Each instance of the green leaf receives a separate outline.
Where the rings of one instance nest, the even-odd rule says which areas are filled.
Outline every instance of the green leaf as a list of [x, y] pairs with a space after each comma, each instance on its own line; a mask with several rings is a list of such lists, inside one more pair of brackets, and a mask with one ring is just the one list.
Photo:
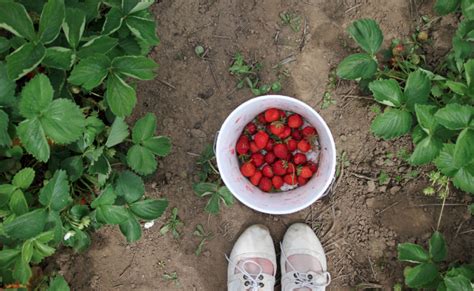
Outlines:
[[13, 176], [12, 184], [18, 187], [23, 189], [27, 189], [32, 183], [34, 179], [35, 175], [35, 171], [31, 168], [27, 167], [22, 169], [16, 173], [14, 177]]
[[146, 44], [152, 46], [156, 45], [160, 42], [156, 35], [155, 28], [156, 24], [153, 20], [137, 16], [130, 15], [125, 19], [125, 23], [135, 37]]
[[69, 285], [68, 284], [65, 280], [63, 276], [58, 275], [53, 279], [52, 279], [47, 290], [48, 291], [70, 291]]
[[460, 0], [437, 0], [434, 6], [434, 9], [437, 14], [441, 15], [445, 15], [455, 11], [458, 6], [459, 6]]
[[6, 60], [9, 79], [16, 80], [22, 77], [39, 65], [43, 59], [46, 53], [45, 47], [41, 43], [36, 44], [27, 42], [23, 45], [17, 49], [12, 53], [5, 58]]
[[10, 48], [10, 42], [7, 38], [0, 36], [0, 54], [4, 52], [9, 50]]
[[355, 80], [360, 78], [363, 79], [370, 79], [375, 73], [377, 69], [377, 63], [370, 55], [363, 53], [349, 55], [337, 66], [337, 74], [340, 78], [344, 79]]
[[377, 136], [386, 139], [390, 139], [401, 136], [409, 132], [412, 126], [412, 117], [410, 113], [406, 111], [397, 109], [392, 109], [384, 111], [384, 113], [376, 117], [372, 123], [371, 128], [372, 132]]
[[67, 41], [72, 48], [76, 48], [78, 46], [83, 34], [85, 26], [86, 20], [85, 14], [82, 9], [72, 8], [66, 8], [65, 20], [62, 26]]
[[215, 214], [219, 213], [220, 207], [220, 199], [219, 195], [212, 195], [207, 204], [205, 208], [206, 211], [212, 214]]
[[21, 122], [17, 128], [17, 133], [22, 143], [26, 150], [38, 160], [43, 162], [47, 162], [50, 156], [50, 149], [42, 126], [40, 121], [36, 118], [33, 119], [25, 120]]
[[11, 139], [8, 131], [9, 123], [9, 118], [7, 113], [0, 109], [0, 146], [10, 146], [11, 144]]
[[380, 103], [390, 106], [395, 107], [399, 107], [402, 103], [403, 99], [403, 95], [398, 82], [392, 79], [387, 80], [379, 80], [373, 81], [369, 84], [369, 88], [372, 92], [376, 100]]
[[461, 189], [462, 190], [470, 193], [474, 193], [474, 163], [471, 163], [470, 165], [460, 168], [453, 178], [453, 183], [456, 187]]
[[403, 243], [398, 245], [398, 259], [401, 261], [405, 261], [415, 263], [427, 262], [430, 258], [428, 252], [420, 246], [416, 244], [408, 243]]
[[128, 164], [130, 168], [139, 174], [143, 175], [147, 175], [152, 173], [156, 170], [157, 164], [156, 158], [152, 152], [146, 148], [139, 145], [134, 145], [128, 150], [126, 159]]
[[96, 87], [100, 85], [107, 76], [110, 65], [110, 60], [106, 56], [100, 55], [95, 55], [90, 57], [83, 59], [74, 67], [68, 80], [71, 84], [81, 86], [87, 90], [91, 90]]
[[69, 191], [69, 186], [66, 171], [62, 170], [57, 170], [47, 184], [40, 190], [39, 200], [41, 204], [55, 211], [60, 211], [69, 205], [72, 201]]
[[102, 28], [102, 34], [104, 35], [108, 35], [116, 31], [121, 27], [123, 20], [123, 16], [122, 11], [118, 8], [112, 7], [108, 12], [106, 15], [105, 21]]
[[1, 62], [0, 63], [0, 105], [4, 106], [7, 105], [12, 104], [15, 100], [14, 93], [15, 95], [16, 84], [13, 80], [9, 79], [9, 78], [7, 74], [7, 67], [5, 63]]
[[33, 40], [36, 36], [32, 21], [26, 10], [23, 5], [13, 2], [0, 2], [0, 28], [3, 28], [20, 37], [23, 37], [29, 40]]
[[59, 34], [62, 25], [64, 20], [65, 14], [65, 9], [64, 0], [49, 0], [44, 6], [40, 19], [38, 35], [41, 42], [45, 44], [50, 43], [56, 39]]
[[449, 80], [447, 81], [446, 82], [447, 87], [448, 86], [450, 90], [457, 94], [462, 95], [462, 96], [466, 94], [467, 88], [467, 86], [463, 83]]
[[428, 135], [433, 135], [438, 127], [438, 123], [434, 117], [435, 111], [436, 113], [437, 107], [435, 106], [429, 105], [415, 104], [415, 110], [417, 119], [420, 126]]
[[165, 156], [166, 156], [170, 153], [171, 149], [171, 141], [168, 137], [160, 136], [156, 136], [147, 139], [142, 142], [143, 146], [150, 150], [153, 154], [164, 157]]
[[145, 188], [143, 180], [137, 175], [129, 171], [125, 171], [120, 173], [115, 183], [115, 191], [118, 196], [123, 196], [128, 203], [132, 203], [138, 200], [143, 196], [145, 192]]
[[92, 56], [96, 54], [100, 54], [103, 55], [107, 53], [115, 47], [118, 43], [118, 39], [106, 35], [102, 35], [93, 38], [89, 41], [83, 45], [82, 45], [77, 54], [80, 59]]
[[451, 103], [453, 104], [448, 104], [444, 107], [440, 109], [435, 113], [435, 117], [438, 122], [445, 127], [452, 130], [459, 130], [468, 127], [472, 117], [474, 111], [474, 107], [466, 105], [462, 105], [455, 103]]
[[141, 227], [138, 221], [132, 214], [128, 213], [128, 219], [120, 224], [119, 226], [122, 233], [126, 238], [128, 242], [134, 242], [140, 239], [142, 233], [141, 231]]
[[117, 196], [112, 187], [113, 186], [107, 186], [97, 198], [91, 203], [91, 207], [94, 208], [96, 208], [102, 205], [111, 205], [114, 203]]
[[135, 144], [138, 144], [149, 138], [153, 137], [156, 130], [156, 123], [157, 123], [155, 115], [151, 113], [147, 113], [145, 116], [136, 121], [134, 126], [132, 130], [132, 139]]
[[474, 2], [471, 0], [461, 0], [461, 4], [462, 12], [465, 17], [470, 20], [474, 20]]
[[142, 80], [152, 80], [155, 76], [154, 71], [158, 66], [153, 60], [143, 56], [124, 56], [115, 58], [112, 62], [112, 68], [117, 72], [124, 75]]
[[3, 248], [5, 249], [0, 250], [0, 266], [4, 267], [8, 267], [14, 263], [16, 258], [20, 255], [20, 250], [18, 249], [7, 249]]
[[61, 168], [65, 170], [66, 170], [67, 174], [68, 175], [71, 182], [75, 182], [76, 181], [83, 175], [84, 169], [84, 165], [83, 161], [82, 156], [71, 156], [61, 161]]
[[15, 263], [15, 265], [13, 271], [13, 278], [19, 281], [20, 283], [25, 284], [27, 283], [32, 275], [32, 272], [28, 262], [25, 262], [22, 258], [18, 258]]
[[430, 263], [423, 263], [412, 268], [407, 268], [404, 273], [405, 277], [405, 284], [412, 288], [421, 288], [429, 284], [435, 280], [439, 275], [438, 271], [435, 264]]
[[22, 88], [21, 97], [19, 104], [19, 110], [21, 115], [26, 118], [32, 118], [37, 116], [49, 106], [53, 99], [53, 89], [51, 85], [47, 76], [43, 74], [38, 74]]
[[13, 213], [17, 215], [21, 215], [27, 213], [28, 211], [28, 205], [23, 192], [21, 190], [17, 189], [17, 190], [13, 192], [10, 198], [9, 205], [9, 207]]
[[202, 197], [209, 194], [216, 193], [218, 189], [218, 185], [217, 185], [213, 183], [201, 182], [203, 183], [194, 184], [193, 187], [194, 192], [200, 197]]
[[446, 286], [446, 290], [449, 291], [470, 291], [474, 290], [469, 279], [462, 275], [458, 275], [454, 277], [444, 277], [444, 283]]
[[423, 104], [427, 103], [431, 89], [431, 83], [430, 79], [425, 72], [419, 70], [410, 73], [407, 79], [406, 86], [405, 84], [404, 94], [407, 105], [410, 111], [414, 111], [415, 104]]
[[122, 9], [124, 13], [131, 14], [145, 9], [152, 5], [154, 2], [154, 0], [123, 0], [122, 3]]
[[55, 99], [50, 105], [40, 118], [41, 123], [46, 134], [48, 136], [57, 143], [62, 144], [71, 143], [81, 137], [84, 131], [85, 122], [85, 118], [80, 108], [75, 103], [70, 100], [64, 99]]
[[4, 223], [4, 230], [7, 235], [14, 239], [25, 240], [36, 236], [42, 232], [44, 228], [46, 220], [47, 215], [46, 211], [42, 208], [40, 208], [17, 217], [11, 221], [9, 221]]
[[374, 55], [379, 50], [383, 40], [383, 35], [376, 21], [369, 19], [360, 19], [353, 22], [348, 28], [348, 33], [350, 34], [363, 50], [372, 55]]
[[147, 220], [151, 220], [159, 218], [163, 213], [166, 209], [168, 205], [168, 201], [165, 199], [148, 199], [144, 200], [138, 201], [129, 205], [131, 211], [137, 216], [143, 219]]
[[119, 117], [124, 117], [130, 115], [136, 103], [136, 93], [134, 89], [121, 78], [117, 75], [113, 73], [114, 74], [110, 74], [107, 80], [107, 90], [105, 96], [107, 103], [114, 114]]
[[75, 55], [73, 50], [67, 48], [61, 47], [50, 47], [46, 49], [46, 54], [42, 62], [43, 65], [47, 67], [56, 68], [62, 70], [69, 70], [73, 64], [75, 60]]
[[111, 130], [106, 142], [106, 146], [110, 148], [124, 141], [128, 136], [129, 135], [128, 126], [124, 119], [119, 117], [116, 117], [111, 127]]
[[[468, 87], [470, 88], [474, 87], [474, 59], [469, 59], [464, 65], [464, 69], [465, 77]], [[474, 34], [474, 30], [470, 32], [472, 32], [472, 34]]]
[[427, 136], [417, 144], [414, 151], [410, 157], [409, 162], [414, 165], [420, 165], [428, 163], [434, 160], [439, 154], [441, 150], [443, 145], [442, 141], [438, 138], [434, 136]]
[[447, 253], [446, 244], [444, 239], [442, 235], [437, 231], [435, 231], [432, 236], [429, 242], [429, 253], [434, 262], [440, 262], [446, 259]]
[[96, 211], [97, 219], [100, 221], [104, 223], [111, 224], [120, 224], [124, 222], [128, 219], [128, 214], [126, 209], [124, 206], [114, 205], [101, 205], [97, 207]]
[[225, 205], [229, 206], [233, 204], [234, 203], [234, 199], [232, 194], [229, 189], [225, 186], [221, 186], [223, 187], [220, 187], [217, 193], [218, 193], [223, 201], [224, 201]]
[[21, 253], [21, 259], [25, 262], [29, 263], [33, 254], [33, 244], [31, 240], [25, 240], [27, 241], [23, 242]]
[[457, 139], [454, 154], [454, 160], [457, 165], [462, 166], [472, 163], [474, 160], [474, 130], [469, 129], [465, 128], [460, 134]]
[[442, 149], [439, 155], [434, 162], [438, 169], [445, 175], [449, 177], [453, 177], [457, 172], [459, 168], [459, 166], [455, 164], [454, 159], [455, 144], [444, 144]]

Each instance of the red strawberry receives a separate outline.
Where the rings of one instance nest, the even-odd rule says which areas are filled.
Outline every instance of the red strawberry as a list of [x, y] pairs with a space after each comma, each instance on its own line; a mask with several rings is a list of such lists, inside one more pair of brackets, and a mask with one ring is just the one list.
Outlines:
[[303, 137], [301, 131], [297, 129], [293, 130], [293, 131], [291, 135], [293, 138], [294, 139], [297, 141], [301, 140]]
[[250, 147], [249, 140], [250, 139], [246, 136], [242, 135], [238, 140], [236, 146], [236, 151], [241, 155], [243, 155], [247, 153]]
[[258, 121], [263, 124], [267, 123], [265, 119], [265, 117], [264, 113], [262, 113], [258, 115], [257, 118]]
[[267, 165], [262, 168], [262, 174], [265, 176], [270, 178], [274, 176], [274, 174], [271, 166]]
[[267, 109], [264, 114], [266, 122], [272, 122], [278, 120], [280, 118], [280, 114], [278, 109], [274, 108], [269, 108], [271, 109]]
[[251, 122], [250, 123], [246, 125], [245, 130], [247, 132], [252, 135], [257, 131], [257, 125], [256, 127], [255, 123]]
[[306, 127], [302, 129], [302, 132], [303, 136], [308, 137], [313, 136], [317, 134], [317, 132], [315, 128], [311, 126], [306, 126]]
[[308, 178], [312, 177], [313, 173], [310, 168], [309, 166], [305, 166], [301, 167], [298, 171], [298, 175], [304, 178]]
[[311, 150], [311, 147], [310, 143], [306, 140], [303, 140], [299, 141], [298, 145], [298, 149], [302, 152], [307, 152]]
[[285, 119], [286, 118], [286, 114], [285, 111], [281, 110], [279, 110], [280, 119]]
[[282, 144], [277, 144], [273, 146], [273, 151], [275, 155], [275, 156], [281, 159], [286, 159], [288, 154], [288, 149], [286, 145]]
[[260, 167], [264, 162], [265, 160], [264, 156], [260, 153], [255, 153], [251, 155], [251, 159], [254, 164], [256, 167]]
[[268, 142], [269, 138], [269, 136], [265, 131], [261, 130], [257, 132], [254, 137], [254, 140], [258, 148], [261, 149], [265, 148]]
[[272, 182], [270, 178], [266, 177], [262, 177], [259, 184], [259, 187], [262, 191], [266, 192], [270, 192], [272, 188]]
[[298, 128], [302, 126], [303, 124], [303, 120], [300, 115], [295, 113], [295, 114], [290, 115], [288, 118], [288, 126], [291, 128]]
[[295, 140], [291, 138], [290, 139], [286, 141], [287, 147], [290, 152], [292, 152], [296, 150], [297, 148], [297, 144], [299, 143]]
[[251, 183], [256, 186], [258, 185], [262, 177], [263, 176], [261, 171], [260, 170], [256, 170], [255, 174], [250, 178]]
[[297, 179], [297, 181], [300, 186], [304, 186], [307, 182], [308, 181], [307, 179], [302, 177], [303, 176], [298, 176]]
[[316, 163], [312, 162], [308, 162], [306, 165], [308, 166], [313, 173], [316, 173], [318, 168], [318, 165]]
[[289, 162], [287, 166], [287, 173], [290, 174], [295, 174], [296, 172], [296, 168], [294, 164], [290, 162]]
[[291, 152], [288, 152], [287, 158], [286, 159], [287, 161], [291, 161], [293, 158], [293, 156]]
[[285, 127], [283, 131], [284, 132], [282, 132], [277, 136], [281, 139], [284, 139], [288, 137], [288, 135], [289, 137], [291, 133], [291, 129], [289, 127]]
[[283, 177], [285, 183], [289, 185], [295, 185], [297, 184], [297, 180], [296, 176], [291, 174], [288, 174], [284, 176], [284, 179]]
[[277, 175], [281, 176], [286, 174], [287, 168], [287, 162], [283, 160], [277, 160], [272, 166], [273, 171], [275, 175]]
[[240, 169], [242, 174], [246, 177], [250, 177], [254, 175], [256, 171], [255, 165], [250, 162], [247, 162], [243, 164]]
[[265, 156], [265, 162], [269, 164], [271, 164], [275, 161], [276, 157], [273, 152], [268, 152]]
[[281, 134], [285, 129], [284, 125], [280, 122], [274, 122], [268, 126], [269, 130], [272, 134], [273, 134], [277, 136]]
[[250, 144], [250, 149], [251, 153], [256, 153], [260, 151], [260, 150], [254, 141], [251, 141]]
[[282, 187], [284, 183], [283, 178], [282, 178], [279, 176], [274, 176], [272, 179], [272, 183], [274, 188], [278, 190]]
[[301, 153], [296, 153], [293, 158], [293, 161], [295, 165], [299, 165], [304, 164], [307, 160], [306, 155], [305, 155]]
[[265, 150], [268, 151], [268, 152], [273, 150], [273, 147], [275, 142], [274, 140], [270, 138], [268, 141], [267, 146], [266, 144]]

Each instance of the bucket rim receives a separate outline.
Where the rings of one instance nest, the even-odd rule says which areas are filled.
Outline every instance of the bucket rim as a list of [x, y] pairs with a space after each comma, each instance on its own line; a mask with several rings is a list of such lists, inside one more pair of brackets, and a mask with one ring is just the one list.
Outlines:
[[320, 194], [311, 198], [309, 202], [298, 206], [294, 206], [284, 210], [268, 210], [252, 204], [233, 192], [229, 187], [230, 182], [229, 178], [221, 174], [220, 175], [222, 180], [234, 197], [246, 206], [256, 211], [263, 213], [275, 215], [282, 215], [296, 213], [308, 207], [322, 197], [332, 184], [335, 176], [336, 166], [336, 149], [333, 135], [325, 121], [316, 110], [304, 102], [296, 98], [282, 95], [265, 95], [249, 99], [242, 103], [233, 110], [224, 121], [217, 136], [215, 151], [218, 169], [220, 163], [222, 160], [222, 153], [218, 149], [222, 147], [222, 139], [220, 138], [224, 128], [228, 125], [240, 109], [261, 101], [264, 100], [283, 100], [296, 103], [314, 114], [319, 121], [323, 128], [328, 133], [329, 139], [329, 146], [332, 150], [332, 155], [331, 160], [333, 164], [330, 170], [330, 177], [323, 186]]

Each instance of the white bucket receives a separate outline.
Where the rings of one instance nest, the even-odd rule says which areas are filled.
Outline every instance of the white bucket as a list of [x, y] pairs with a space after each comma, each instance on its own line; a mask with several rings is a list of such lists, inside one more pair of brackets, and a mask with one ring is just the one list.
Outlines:
[[[336, 155], [335, 144], [331, 133], [327, 125], [319, 114], [308, 105], [294, 98], [277, 95], [268, 95], [251, 99], [237, 107], [227, 118], [220, 129], [215, 147], [217, 163], [220, 174], [225, 184], [237, 199], [247, 206], [257, 211], [270, 214], [290, 214], [304, 209], [326, 194], [334, 180], [336, 163]], [[262, 191], [241, 174], [238, 159], [235, 150], [236, 143], [245, 126], [260, 113], [272, 107], [290, 111], [297, 113], [304, 117], [308, 123], [315, 127], [319, 135], [321, 149], [318, 172], [303, 186], [289, 191], [277, 193], [266, 193]]]

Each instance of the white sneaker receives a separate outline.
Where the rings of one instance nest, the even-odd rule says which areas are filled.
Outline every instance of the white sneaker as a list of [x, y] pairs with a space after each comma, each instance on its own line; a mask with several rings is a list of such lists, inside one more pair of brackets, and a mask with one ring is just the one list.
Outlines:
[[319, 240], [311, 228], [305, 224], [301, 223], [295, 223], [288, 228], [281, 245], [281, 279], [282, 291], [324, 291], [330, 283], [330, 275], [327, 271], [327, 263], [325, 253]]
[[237, 240], [231, 252], [230, 258], [226, 257], [229, 262], [228, 271], [228, 291], [273, 291], [275, 283], [275, 275], [277, 267], [276, 262], [276, 255], [272, 239], [269, 231], [264, 225], [253, 225], [246, 229]]

